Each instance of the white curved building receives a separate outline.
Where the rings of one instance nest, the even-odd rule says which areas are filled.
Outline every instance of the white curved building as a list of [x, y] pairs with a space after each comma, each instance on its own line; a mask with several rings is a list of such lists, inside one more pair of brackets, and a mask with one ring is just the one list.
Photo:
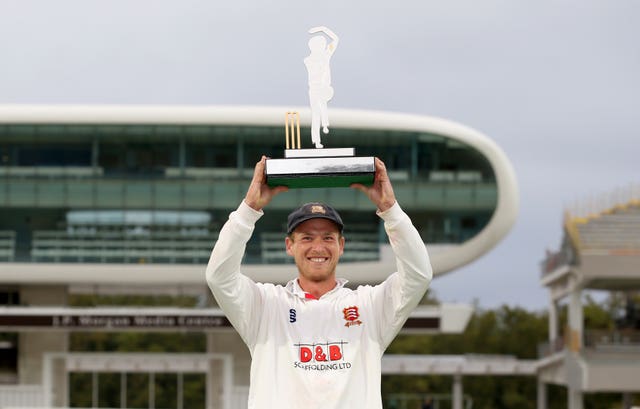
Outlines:
[[[241, 201], [252, 166], [262, 152], [280, 158], [284, 147], [284, 108], [277, 107], [0, 106], [0, 136], [3, 146], [1, 168], [4, 176], [29, 179], [29, 192], [8, 189], [0, 190], [0, 207], [13, 208], [115, 209], [157, 209], [218, 211], [218, 222]], [[450, 271], [474, 260], [489, 250], [505, 236], [517, 218], [518, 194], [514, 172], [505, 154], [493, 141], [471, 128], [439, 118], [394, 113], [337, 109], [332, 111], [332, 133], [324, 139], [338, 146], [355, 146], [357, 155], [362, 152], [383, 158], [390, 170], [400, 203], [411, 214], [433, 212], [434, 218], [423, 214], [424, 224], [413, 217], [432, 252], [432, 260], [436, 276]], [[132, 280], [142, 283], [164, 281], [201, 283], [201, 265], [180, 266], [180, 279], [166, 270], [166, 263], [136, 264], [137, 274], [132, 275], [127, 267], [114, 274], [94, 274], [90, 278], [73, 264], [64, 266], [66, 282], [115, 283]], [[307, 200], [327, 201], [341, 210], [364, 212], [370, 207], [357, 193], [346, 189], [311, 189], [284, 195], [271, 205], [273, 209], [285, 211]], [[355, 283], [381, 281], [390, 270], [383, 246], [379, 259], [353, 263], [341, 273]], [[22, 265], [12, 266], [3, 281], [16, 276], [49, 282], [59, 277], [59, 263], [46, 266], [39, 263], [36, 269]], [[272, 262], [247, 265], [246, 273], [258, 280], [284, 282], [291, 276], [291, 266], [284, 268]], [[43, 149], [57, 149], [60, 157], [51, 157], [46, 165], [40, 165], [42, 158], [24, 158], [20, 150], [39, 152], [39, 145]], [[198, 149], [214, 151], [219, 147], [227, 158], [195, 159]], [[47, 197], [53, 179], [67, 195], [56, 200]], [[300, 108], [304, 139], [309, 120], [309, 111]], [[76, 150], [75, 162], [64, 161], [65, 150]], [[108, 155], [130, 154], [132, 145], [135, 158], [112, 159]], [[113, 198], [117, 195], [153, 195], [146, 198]], [[204, 190], [203, 185], [220, 183], [220, 190]], [[210, 142], [192, 142], [199, 139], [210, 138]], [[81, 194], [90, 196], [74, 197], [74, 189]], [[181, 201], [176, 201], [175, 193], [183, 195]], [[188, 203], [196, 194], [198, 203]], [[64, 216], [54, 222], [64, 224]], [[15, 198], [18, 194], [32, 197]]]

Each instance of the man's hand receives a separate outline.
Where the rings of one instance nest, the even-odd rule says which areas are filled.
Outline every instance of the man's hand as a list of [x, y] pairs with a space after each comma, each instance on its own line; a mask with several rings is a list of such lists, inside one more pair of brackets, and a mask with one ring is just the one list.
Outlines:
[[283, 186], [279, 186], [271, 188], [267, 185], [265, 171], [266, 161], [267, 157], [263, 155], [260, 161], [255, 166], [253, 178], [247, 192], [244, 200], [246, 204], [255, 210], [260, 210], [268, 204], [272, 200], [275, 195], [288, 190], [288, 187]]
[[392, 186], [387, 173], [385, 165], [377, 156], [375, 159], [375, 173], [373, 185], [369, 187], [359, 184], [352, 184], [350, 187], [361, 191], [366, 194], [369, 198], [380, 211], [385, 211], [394, 205], [396, 201]]

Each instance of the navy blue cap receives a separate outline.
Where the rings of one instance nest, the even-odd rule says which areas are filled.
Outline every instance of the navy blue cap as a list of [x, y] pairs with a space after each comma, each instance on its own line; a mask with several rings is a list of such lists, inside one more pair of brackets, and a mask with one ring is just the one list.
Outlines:
[[338, 226], [340, 233], [342, 233], [344, 226], [341, 217], [335, 209], [328, 205], [317, 202], [310, 203], [306, 203], [288, 215], [287, 233], [288, 235], [292, 233], [299, 224], [308, 220], [316, 218], [322, 218], [327, 219], [333, 222]]

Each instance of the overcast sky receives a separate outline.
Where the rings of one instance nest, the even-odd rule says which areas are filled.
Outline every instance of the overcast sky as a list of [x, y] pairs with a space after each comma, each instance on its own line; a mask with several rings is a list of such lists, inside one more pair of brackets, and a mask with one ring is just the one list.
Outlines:
[[340, 43], [331, 63], [335, 95], [329, 107], [394, 111], [441, 117], [475, 128], [497, 142], [511, 160], [519, 182], [521, 209], [513, 231], [491, 252], [465, 268], [436, 279], [431, 287], [442, 301], [477, 302], [482, 306], [518, 305], [531, 309], [545, 309], [549, 298], [539, 283], [539, 263], [546, 249], [559, 247], [563, 209], [572, 202], [640, 182], [639, 146], [640, 90], [640, 0], [598, 1], [594, 0], [534, 1], [499, 0], [333, 1], [162, 1], [156, 0], [58, 1], [0, 0], [0, 104], [15, 103], [62, 104], [307, 105], [306, 72], [302, 60], [307, 54], [308, 28], [325, 24], [340, 36]]

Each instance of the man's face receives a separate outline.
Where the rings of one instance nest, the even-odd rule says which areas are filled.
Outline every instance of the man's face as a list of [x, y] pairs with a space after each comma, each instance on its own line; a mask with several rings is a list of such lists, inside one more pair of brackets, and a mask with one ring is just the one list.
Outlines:
[[345, 241], [336, 224], [329, 220], [321, 218], [314, 218], [306, 221], [297, 226], [291, 235], [285, 239], [287, 254], [293, 256], [301, 277], [310, 281], [319, 282], [335, 278], [335, 271], [339, 258], [343, 253]]

